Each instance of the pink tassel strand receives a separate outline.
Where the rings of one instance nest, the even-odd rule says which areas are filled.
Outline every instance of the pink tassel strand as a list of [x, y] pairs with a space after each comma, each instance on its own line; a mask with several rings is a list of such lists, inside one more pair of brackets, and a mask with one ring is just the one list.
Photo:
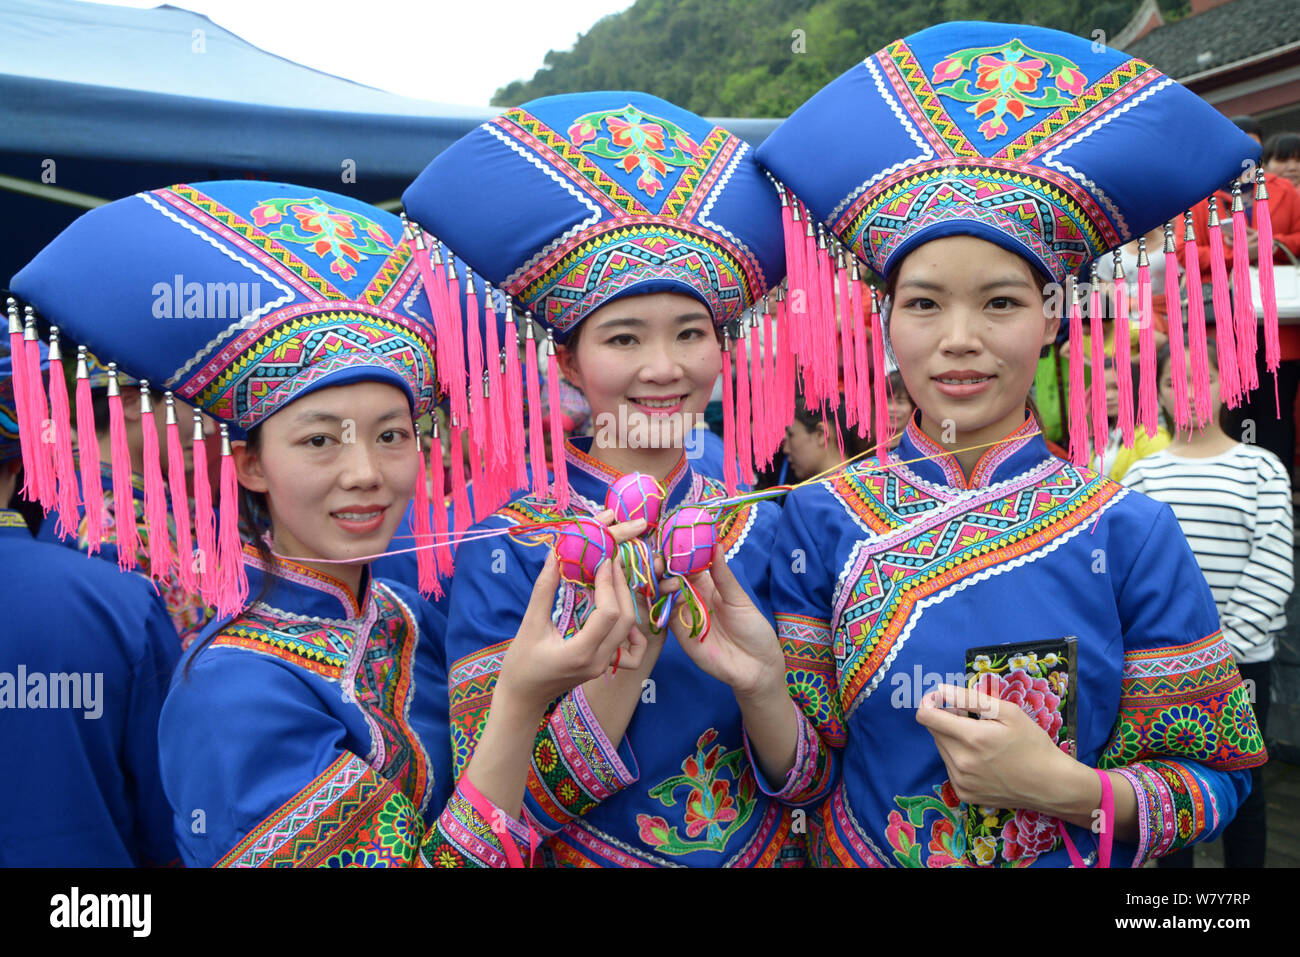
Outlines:
[[1166, 223], [1164, 229], [1164, 288], [1166, 305], [1171, 364], [1173, 378], [1175, 433], [1190, 428], [1190, 415], [1188, 381], [1182, 316], [1179, 289], [1179, 272], [1172, 223]]
[[1139, 421], [1149, 437], [1157, 434], [1159, 411], [1156, 377], [1156, 351], [1154, 339], [1154, 319], [1149, 262], [1144, 239], [1139, 239], [1138, 288], [1140, 322], [1139, 327], [1139, 382], [1138, 409]]
[[751, 344], [749, 353], [750, 365], [750, 394], [752, 412], [751, 439], [753, 450], [753, 462], [755, 469], [760, 468], [767, 450], [765, 424], [765, 404], [771, 385], [764, 380], [762, 329], [758, 321], [757, 304], [751, 312], [749, 321]]
[[751, 414], [749, 368], [744, 322], [743, 319], [736, 324], [736, 397], [735, 412], [738, 460], [740, 481], [750, 486], [754, 484], [752, 439], [751, 432]]
[[448, 521], [444, 473], [445, 467], [438, 422], [435, 415], [432, 427], [430, 457], [430, 499], [433, 536], [437, 544], [434, 552], [438, 576], [450, 578], [453, 571], [453, 556], [448, 533]]
[[819, 277], [819, 291], [821, 303], [821, 322], [824, 352], [820, 354], [822, 391], [820, 398], [823, 407], [836, 405], [840, 394], [838, 330], [835, 307], [835, 274], [834, 265], [824, 231], [819, 226], [818, 235]]
[[1259, 254], [1258, 266], [1261, 303], [1264, 317], [1266, 369], [1273, 374], [1276, 394], [1276, 377], [1281, 359], [1273, 258], [1273, 230], [1267, 189], [1263, 169], [1256, 169], [1255, 213]]
[[882, 466], [887, 463], [892, 437], [889, 433], [889, 421], [888, 402], [886, 394], [887, 380], [885, 365], [883, 318], [881, 314], [876, 290], [872, 288], [871, 334], [872, 346], [872, 400], [874, 408], [874, 430], [879, 462]]
[[1258, 388], [1258, 372], [1256, 363], [1258, 336], [1250, 277], [1247, 226], [1242, 197], [1240, 183], [1233, 183], [1232, 197], [1234, 248], [1232, 278], [1234, 317], [1241, 389], [1243, 394]]
[[164, 394], [168, 469], [168, 484], [170, 493], [171, 513], [176, 535], [176, 569], [178, 581], [184, 591], [193, 594], [199, 592], [199, 584], [194, 569], [194, 551], [191, 531], [190, 504], [186, 483], [185, 460], [173, 394], [169, 391]]
[[38, 500], [46, 514], [55, 507], [57, 499], [53, 465], [53, 443], [51, 439], [44, 381], [42, 376], [38, 337], [36, 331], [33, 311], [29, 305], [25, 310], [24, 339], [25, 382], [35, 439], [32, 445], [32, 464], [36, 474], [36, 488]]
[[33, 421], [25, 356], [24, 329], [15, 300], [10, 297], [7, 302], [12, 380], [23, 470], [22, 493], [28, 501], [38, 501], [37, 478], [33, 455], [33, 450], [40, 440], [39, 426]]
[[194, 484], [194, 501], [197, 574], [200, 594], [207, 603], [215, 605], [221, 594], [217, 568], [218, 562], [216, 522], [214, 514], [203, 420], [200, 412], [195, 409], [193, 424], [192, 453]]
[[218, 614], [222, 616], [236, 615], [243, 609], [248, 597], [248, 586], [239, 531], [239, 515], [238, 504], [239, 488], [227, 424], [220, 425], [221, 448], [220, 483], [220, 520], [217, 563], [218, 591], [216, 602]]
[[418, 425], [416, 431], [416, 452], [419, 462], [413, 507], [413, 529], [417, 551], [417, 578], [419, 592], [426, 597], [432, 595], [440, 598], [442, 593], [437, 574], [437, 561], [433, 549], [432, 525], [427, 460], [424, 453]]
[[843, 423], [851, 428], [857, 424], [857, 410], [853, 399], [857, 393], [856, 376], [854, 329], [849, 288], [849, 278], [844, 252], [841, 248], [837, 253], [836, 270], [837, 292], [838, 324], [841, 329], [842, 363], [844, 383], [843, 389], [845, 414]]
[[1104, 344], [1103, 303], [1096, 262], [1091, 266], [1089, 308], [1091, 393], [1093, 436], [1093, 454], [1097, 460], [1099, 469], [1109, 437], [1109, 425], [1105, 383], [1106, 379]]
[[73, 455], [70, 406], [57, 326], [52, 326], [50, 333], [49, 359], [50, 363], [49, 392], [51, 421], [56, 432], [54, 437], [53, 458], [58, 516], [56, 531], [61, 538], [67, 539], [76, 536], [80, 517], [78, 513], [80, 498]]
[[1204, 295], [1199, 260], [1199, 252], [1192, 214], [1184, 213], [1185, 248], [1184, 257], [1188, 307], [1188, 333], [1191, 368], [1193, 410], [1197, 427], [1202, 427], [1209, 421], [1209, 401], [1208, 338], [1204, 305]]
[[149, 574], [152, 579], [161, 580], [169, 576], [175, 563], [171, 547], [168, 513], [167, 491], [162, 477], [161, 458], [152, 400], [147, 380], [140, 380], [141, 426], [143, 442], [144, 507], [148, 540]]
[[528, 480], [525, 458], [525, 436], [522, 374], [519, 353], [518, 331], [511, 301], [507, 299], [506, 311], [505, 372], [505, 398], [506, 402], [505, 419], [511, 460], [514, 470], [513, 489], [517, 490], [527, 488]]
[[796, 359], [799, 355], [800, 341], [807, 335], [808, 301], [808, 284], [804, 262], [805, 254], [805, 232], [799, 206], [792, 204], [788, 231], [786, 235], [788, 272], [786, 284], [787, 305], [786, 314], [791, 331], [785, 346]]
[[85, 545], [88, 554], [94, 555], [99, 551], [103, 535], [104, 507], [97, 431], [95, 424], [86, 353], [85, 347], [78, 347], [76, 398], [76, 410], [78, 441], [78, 460], [84, 509]]
[[451, 407], [463, 429], [468, 427], [465, 332], [464, 321], [461, 309], [461, 287], [455, 268], [455, 262], [449, 253], [446, 263], [449, 317], [447, 325], [448, 339], [444, 360], [451, 363]]
[[1084, 370], [1085, 372], [1082, 313], [1079, 298], [1077, 282], [1073, 278], [1070, 282], [1071, 298], [1069, 313], [1069, 341], [1071, 350], [1069, 368], [1069, 450], [1071, 461], [1077, 466], [1085, 466], [1089, 458], [1087, 408]]
[[1217, 209], [1217, 199], [1213, 196], [1209, 200], [1209, 239], [1211, 254], [1212, 297], [1215, 323], [1215, 338], [1218, 360], [1221, 395], [1224, 403], [1231, 408], [1236, 408], [1242, 397], [1242, 385], [1240, 380], [1236, 346], [1234, 317], [1231, 308], [1224, 245]]
[[855, 375], [856, 394], [846, 397], [856, 408], [857, 433], [865, 438], [871, 435], [871, 418], [870, 379], [868, 364], [869, 337], [866, 327], [867, 319], [864, 308], [863, 284], [858, 263], [855, 257], [852, 263], [850, 279], [850, 319], [854, 327]]
[[736, 496], [738, 489], [736, 422], [733, 398], [731, 345], [731, 339], [728, 327], [723, 326], [722, 396], [724, 433], [724, 484], [729, 496]]
[[485, 287], [484, 301], [486, 336], [485, 359], [487, 370], [485, 401], [488, 429], [487, 452], [491, 466], [488, 471], [493, 483], [494, 510], [507, 499], [511, 486], [510, 451], [506, 434], [504, 377], [502, 366], [500, 337], [493, 293], [491, 287]]
[[125, 571], [138, 567], [137, 553], [139, 546], [130, 454], [124, 414], [115, 363], [108, 363], [108, 397], [110, 416], [110, 439], [114, 524], [119, 568]]
[[453, 510], [453, 526], [451, 530], [453, 534], [466, 531], [472, 524], [471, 510], [467, 492], [464, 470], [464, 445], [463, 438], [464, 432], [453, 413], [451, 419], [449, 459], [452, 484]]
[[807, 339], [800, 342], [798, 354], [802, 373], [803, 395], [810, 407], [817, 407], [823, 387], [821, 373], [823, 367], [822, 356], [825, 346], [821, 312], [820, 279], [820, 260], [811, 221], [807, 218], [805, 225], [804, 259], [806, 266], [805, 286], [806, 314], [804, 321], [808, 334]]
[[526, 317], [525, 351], [528, 397], [528, 419], [529, 464], [532, 470], [532, 496], [538, 500], [546, 500], [548, 492], [548, 471], [545, 453], [540, 388], [540, 377], [536, 341], [530, 317]]
[[565, 511], [569, 508], [570, 493], [567, 475], [567, 462], [565, 452], [565, 438], [563, 428], [563, 412], [560, 400], [559, 373], [556, 348], [552, 334], [548, 330], [546, 347], [548, 368], [548, 401], [550, 425], [550, 440], [554, 480], [553, 485], [554, 498], [560, 510]]
[[774, 359], [773, 326], [770, 299], [766, 294], [763, 299], [761, 370], [761, 381], [763, 385], [763, 431], [762, 450], [764, 467], [770, 467], [780, 443], [778, 436], [784, 429], [778, 430], [777, 417], [779, 398]]
[[1127, 281], [1122, 268], [1119, 250], [1115, 250], [1113, 257], [1114, 272], [1113, 297], [1115, 328], [1114, 362], [1117, 379], [1119, 407], [1118, 420], [1124, 447], [1131, 448], [1135, 440], [1134, 403], [1132, 376], [1132, 352], [1131, 325], [1129, 313]]

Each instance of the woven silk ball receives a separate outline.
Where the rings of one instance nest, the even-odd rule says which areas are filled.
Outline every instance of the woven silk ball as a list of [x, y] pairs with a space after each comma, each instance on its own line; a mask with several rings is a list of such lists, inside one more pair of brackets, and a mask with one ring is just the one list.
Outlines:
[[593, 584], [597, 568], [601, 562], [615, 554], [616, 543], [606, 527], [593, 519], [579, 518], [559, 528], [553, 548], [559, 563], [560, 574], [567, 581], [588, 586]]
[[654, 477], [644, 473], [634, 472], [622, 476], [608, 487], [604, 506], [614, 512], [616, 522], [621, 523], [643, 518], [647, 521], [647, 531], [657, 528], [665, 496], [662, 485]]
[[661, 548], [664, 556], [667, 573], [671, 575], [691, 575], [704, 570], [710, 566], [716, 538], [714, 519], [711, 512], [703, 508], [687, 505], [678, 509], [667, 518], [660, 532]]

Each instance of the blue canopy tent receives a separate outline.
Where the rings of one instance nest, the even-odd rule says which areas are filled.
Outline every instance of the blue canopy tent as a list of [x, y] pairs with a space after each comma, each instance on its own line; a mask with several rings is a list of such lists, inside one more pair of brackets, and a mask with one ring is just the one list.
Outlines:
[[[142, 190], [178, 182], [225, 178], [280, 179], [353, 195], [394, 209], [401, 191], [436, 153], [494, 113], [491, 109], [457, 106], [395, 95], [300, 65], [257, 48], [202, 16], [170, 5], [142, 10], [69, 0], [0, 0], [0, 285], [86, 208]], [[756, 145], [777, 124], [773, 120], [723, 120], [723, 124]]]

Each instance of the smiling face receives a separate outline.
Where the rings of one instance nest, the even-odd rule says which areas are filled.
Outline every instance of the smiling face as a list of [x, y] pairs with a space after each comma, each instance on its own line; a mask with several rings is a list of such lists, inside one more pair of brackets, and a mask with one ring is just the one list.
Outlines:
[[958, 449], [1003, 438], [1024, 421], [1025, 402], [1036, 372], [1041, 347], [1053, 341], [1058, 321], [1046, 314], [1043, 291], [1026, 260], [989, 242], [969, 236], [952, 236], [930, 242], [911, 252], [899, 267], [889, 328], [890, 341], [910, 396], [922, 413], [922, 428], [933, 438], [955, 434]]
[[693, 425], [696, 415], [703, 412], [721, 368], [722, 356], [709, 309], [691, 296], [674, 293], [658, 293], [621, 298], [594, 311], [581, 324], [576, 343], [561, 347], [557, 358], [566, 379], [582, 390], [592, 411], [592, 421], [599, 438], [604, 422], [617, 428], [616, 448], [604, 448], [602, 458], [626, 471], [654, 469], [636, 460], [663, 450], [630, 447], [628, 431], [646, 426], [650, 432], [670, 433], [673, 439], [658, 444], [680, 450], [682, 440], [681, 424]]
[[[420, 471], [408, 399], [400, 389], [380, 382], [365, 382], [319, 390], [293, 402], [263, 422], [257, 450], [237, 446], [236, 462], [241, 486], [266, 494], [277, 553], [305, 559], [352, 559], [385, 552], [410, 500]], [[327, 565], [321, 569], [338, 577], [340, 571]]]

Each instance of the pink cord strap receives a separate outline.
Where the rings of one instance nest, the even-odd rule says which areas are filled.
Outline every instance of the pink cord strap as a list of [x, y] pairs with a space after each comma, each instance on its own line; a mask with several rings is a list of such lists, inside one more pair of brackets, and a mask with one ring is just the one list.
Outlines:
[[[499, 809], [489, 801], [471, 782], [467, 776], [463, 776], [457, 785], [464, 796], [475, 810], [498, 836], [510, 868], [522, 868], [526, 866], [508, 827], [498, 828], [497, 824]], [[529, 858], [530, 864], [540, 843], [540, 838], [529, 824]]]
[[[1098, 868], [1109, 868], [1112, 854], [1114, 827], [1113, 823], [1114, 813], [1114, 801], [1113, 788], [1108, 772], [1094, 768], [1101, 782], [1102, 796], [1100, 811], [1100, 830], [1101, 838], [1098, 851]], [[1087, 866], [1068, 834], [1064, 823], [1058, 819], [1057, 827], [1073, 866], [1080, 867]]]

